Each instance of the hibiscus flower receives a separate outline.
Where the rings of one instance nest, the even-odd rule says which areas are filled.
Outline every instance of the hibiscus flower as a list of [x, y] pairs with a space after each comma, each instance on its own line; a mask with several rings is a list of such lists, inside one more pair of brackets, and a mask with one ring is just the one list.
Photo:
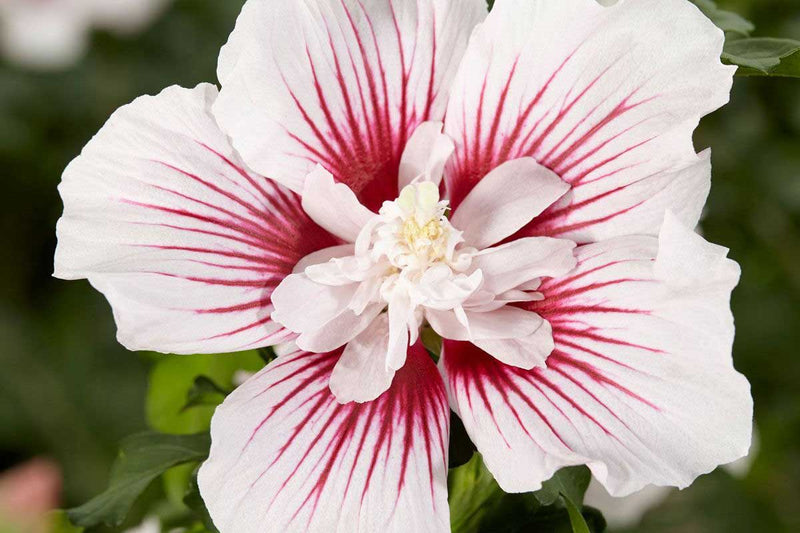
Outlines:
[[[732, 366], [733, 321], [728, 300], [740, 274], [725, 250], [693, 233], [710, 187], [710, 153], [696, 154], [691, 136], [700, 118], [727, 102], [734, 69], [719, 62], [724, 35], [686, 0], [636, 0], [603, 7], [594, 0], [498, 0], [488, 17], [484, 0], [249, 0], [219, 58], [220, 86], [174, 87], [121, 108], [66, 171], [60, 189], [66, 208], [58, 228], [57, 277], [86, 278], [111, 301], [122, 343], [129, 348], [181, 353], [233, 351], [293, 341], [297, 344], [231, 394], [213, 417], [211, 455], [198, 474], [201, 492], [222, 533], [268, 531], [449, 531], [446, 485], [450, 409], [456, 412], [502, 489], [513, 492], [536, 490], [562, 466], [586, 464], [612, 495], [627, 495], [649, 484], [685, 487], [701, 474], [748, 453], [753, 408], [748, 383]], [[437, 365], [420, 340], [422, 330], [443, 337]]]

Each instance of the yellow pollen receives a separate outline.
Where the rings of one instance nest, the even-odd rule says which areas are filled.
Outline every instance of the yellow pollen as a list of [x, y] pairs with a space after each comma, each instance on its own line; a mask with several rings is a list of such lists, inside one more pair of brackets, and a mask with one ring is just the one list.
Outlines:
[[433, 244], [443, 236], [444, 232], [441, 223], [437, 220], [431, 220], [421, 227], [413, 216], [404, 222], [402, 230], [402, 236], [404, 241], [412, 248], [416, 249], [422, 246], [429, 246]]

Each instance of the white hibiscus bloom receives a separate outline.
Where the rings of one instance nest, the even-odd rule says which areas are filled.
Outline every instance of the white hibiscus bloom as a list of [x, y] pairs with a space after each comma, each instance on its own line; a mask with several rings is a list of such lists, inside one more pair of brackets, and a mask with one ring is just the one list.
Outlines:
[[86, 51], [91, 29], [96, 27], [122, 34], [138, 31], [148, 24], [163, 8], [168, 0], [1, 0], [0, 5], [0, 51], [10, 61], [37, 69], [55, 69], [67, 67], [78, 61]]
[[[488, 17], [484, 0], [249, 0], [219, 60], [220, 93], [212, 85], [170, 89], [121, 108], [66, 171], [60, 189], [66, 208], [58, 228], [57, 277], [88, 280], [112, 302], [121, 342], [129, 348], [183, 353], [226, 352], [294, 341], [297, 345], [234, 391], [214, 415], [210, 457], [199, 473], [200, 490], [221, 532], [280, 531], [449, 531], [446, 485], [450, 406], [457, 413], [503, 490], [534, 491], [562, 466], [585, 464], [613, 495], [627, 495], [649, 484], [685, 487], [698, 475], [748, 453], [753, 408], [748, 383], [732, 366], [733, 321], [728, 302], [740, 272], [724, 250], [693, 233], [710, 186], [710, 154], [694, 151], [691, 134], [701, 117], [727, 102], [734, 69], [719, 63], [724, 35], [687, 0], [624, 0], [605, 8], [593, 0], [499, 0]], [[420, 327], [430, 327], [445, 339], [438, 369], [419, 341]]]

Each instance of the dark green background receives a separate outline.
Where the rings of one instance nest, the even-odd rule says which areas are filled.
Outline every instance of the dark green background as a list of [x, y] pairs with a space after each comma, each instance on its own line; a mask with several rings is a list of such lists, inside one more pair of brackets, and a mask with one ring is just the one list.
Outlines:
[[[116, 343], [111, 313], [104, 299], [84, 282], [63, 282], [51, 278], [55, 223], [62, 209], [56, 189], [62, 170], [116, 108], [145, 93], [153, 94], [172, 84], [192, 86], [202, 81], [215, 81], [216, 53], [232, 28], [242, 0], [180, 0], [147, 33], [127, 40], [96, 32], [90, 54], [77, 66], [60, 74], [35, 74], [0, 63], [0, 326], [0, 469], [34, 456], [45, 455], [60, 461], [65, 473], [64, 504], [78, 504], [103, 489], [119, 438], [145, 427], [144, 400], [150, 357], [128, 353]], [[697, 147], [713, 147], [714, 179], [704, 230], [709, 240], [728, 246], [745, 273], [732, 303], [737, 321], [736, 365], [752, 382], [762, 447], [750, 474], [741, 481], [719, 472], [701, 478], [688, 490], [675, 494], [647, 516], [641, 532], [800, 532], [800, 280], [800, 80], [737, 78], [730, 105], [704, 121], [696, 136]], [[743, 14], [757, 25], [756, 35], [800, 37], [800, 0], [719, 0], [720, 6]]]

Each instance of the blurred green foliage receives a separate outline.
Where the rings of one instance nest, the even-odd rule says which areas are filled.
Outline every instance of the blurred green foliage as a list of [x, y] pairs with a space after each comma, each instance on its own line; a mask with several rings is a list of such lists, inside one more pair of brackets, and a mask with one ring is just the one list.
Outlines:
[[255, 350], [238, 354], [182, 356], [164, 356], [154, 355], [154, 362], [149, 378], [149, 387], [146, 399], [146, 415], [149, 426], [158, 431], [180, 434], [188, 434], [208, 430], [215, 405], [221, 402], [224, 396], [217, 394], [208, 394], [207, 388], [218, 387], [229, 392], [235, 386], [234, 378], [237, 371], [255, 372], [265, 365]]
[[[57, 459], [65, 472], [64, 505], [78, 505], [104, 490], [120, 439], [147, 427], [147, 418], [157, 428], [167, 416], [184, 417], [179, 430], [189, 433], [207, 424], [210, 409], [170, 414], [192, 386], [192, 379], [182, 384], [173, 398], [145, 401], [148, 372], [170, 374], [181, 359], [128, 353], [115, 342], [111, 313], [103, 298], [85, 283], [61, 282], [51, 278], [55, 223], [62, 210], [56, 189], [62, 170], [115, 109], [142, 94], [153, 94], [172, 84], [191, 86], [203, 81], [214, 81], [217, 53], [232, 28], [243, 0], [180, 0], [145, 34], [123, 40], [97, 32], [90, 54], [76, 67], [63, 73], [39, 74], [0, 64], [0, 164], [3, 188], [0, 198], [0, 229], [5, 255], [0, 272], [0, 469], [40, 454]], [[644, 533], [800, 532], [800, 357], [796, 354], [800, 341], [800, 80], [737, 77], [730, 105], [705, 120], [695, 137], [698, 149], [713, 146], [714, 182], [703, 229], [709, 240], [728, 246], [743, 268], [743, 280], [732, 301], [737, 322], [736, 365], [752, 382], [761, 446], [750, 474], [741, 481], [721, 471], [700, 478], [690, 489], [672, 495], [662, 506], [651, 511], [636, 531]], [[718, 7], [741, 14], [757, 26], [753, 35], [800, 38], [800, 0], [717, 0]], [[189, 360], [224, 388], [232, 370], [207, 367]], [[171, 489], [152, 486], [147, 502]], [[175, 474], [187, 480], [191, 471]], [[130, 524], [142, 516], [134, 511]]]

